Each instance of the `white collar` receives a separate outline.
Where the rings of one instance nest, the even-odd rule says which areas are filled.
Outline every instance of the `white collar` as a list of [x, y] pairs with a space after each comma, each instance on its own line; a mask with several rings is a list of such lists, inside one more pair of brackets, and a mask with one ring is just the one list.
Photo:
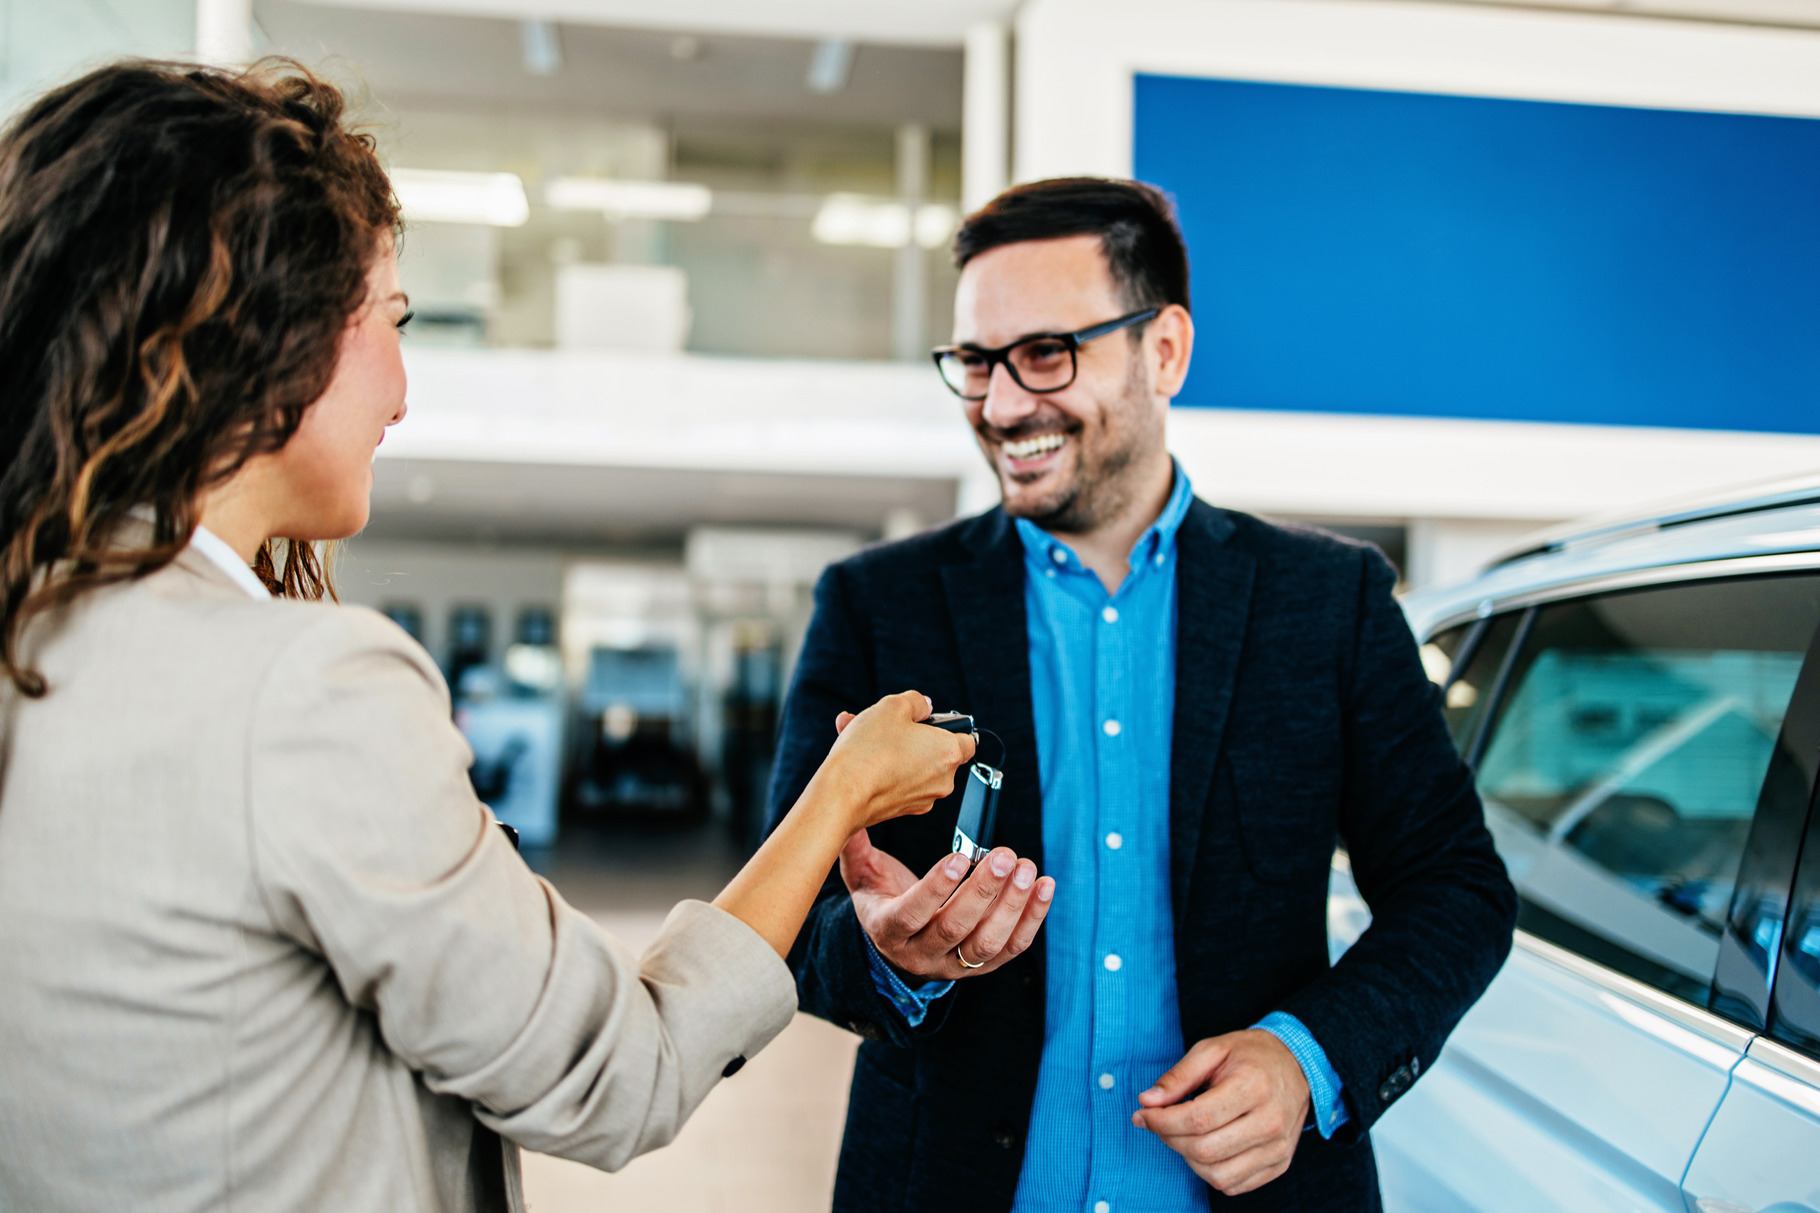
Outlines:
[[191, 537], [190, 546], [224, 572], [253, 599], [270, 602], [272, 594], [230, 545], [205, 527], [197, 525]]

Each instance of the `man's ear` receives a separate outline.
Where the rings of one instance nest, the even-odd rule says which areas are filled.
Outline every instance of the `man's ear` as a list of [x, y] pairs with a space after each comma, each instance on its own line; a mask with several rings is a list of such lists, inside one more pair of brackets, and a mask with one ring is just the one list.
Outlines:
[[1149, 358], [1153, 389], [1161, 396], [1172, 398], [1180, 392], [1189, 369], [1194, 339], [1193, 321], [1187, 309], [1172, 303], [1166, 307], [1147, 326], [1145, 346]]

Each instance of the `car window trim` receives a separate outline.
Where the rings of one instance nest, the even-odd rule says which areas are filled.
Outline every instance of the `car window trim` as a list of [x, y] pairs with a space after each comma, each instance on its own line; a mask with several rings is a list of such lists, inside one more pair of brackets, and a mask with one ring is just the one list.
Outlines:
[[[1516, 664], [1529, 640], [1539, 609], [1534, 605], [1524, 610], [1489, 690], [1487, 705], [1463, 751], [1467, 765], [1476, 774], [1493, 729], [1498, 721]], [[1500, 617], [1494, 614], [1486, 621]]]
[[[1450, 666], [1449, 672], [1441, 688], [1445, 694], [1463, 675], [1491, 626], [1493, 616], [1483, 615], [1474, 620]], [[1438, 638], [1446, 629], [1437, 629], [1432, 635]], [[1432, 643], [1432, 639], [1423, 643]]]
[[1647, 983], [1617, 971], [1561, 946], [1519, 929], [1514, 934], [1514, 945], [1528, 954], [1612, 994], [1652, 1011], [1713, 1043], [1742, 1054], [1758, 1036], [1756, 1032]]
[[1772, 1073], [1813, 1089], [1805, 1106], [1810, 1111], [1820, 1115], [1820, 1061], [1778, 1041], [1760, 1035], [1754, 1037], [1747, 1052], [1749, 1059]]
[[1559, 601], [1628, 590], [1672, 585], [1690, 581], [1719, 580], [1820, 571], [1820, 550], [1741, 557], [1734, 557], [1683, 564], [1653, 565], [1632, 569], [1594, 574], [1565, 581], [1555, 581], [1468, 604], [1429, 621], [1423, 629], [1424, 642], [1442, 632], [1481, 617], [1507, 614], [1522, 608], [1546, 606]]

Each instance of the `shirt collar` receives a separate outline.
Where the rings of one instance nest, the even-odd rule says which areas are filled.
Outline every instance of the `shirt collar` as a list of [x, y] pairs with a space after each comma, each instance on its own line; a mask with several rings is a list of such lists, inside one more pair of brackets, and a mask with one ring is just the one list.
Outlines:
[[252, 598], [262, 601], [271, 601], [271, 593], [231, 546], [205, 527], [197, 525], [191, 537], [190, 546], [225, 573]]
[[[1173, 477], [1172, 492], [1159, 516], [1141, 535], [1131, 554], [1131, 563], [1134, 570], [1147, 560], [1156, 564], [1163, 563], [1173, 549], [1177, 533], [1193, 501], [1192, 485], [1179, 461], [1172, 459]], [[1078, 556], [1062, 541], [1027, 519], [1015, 518], [1015, 524], [1028, 557], [1078, 571], [1082, 568]]]

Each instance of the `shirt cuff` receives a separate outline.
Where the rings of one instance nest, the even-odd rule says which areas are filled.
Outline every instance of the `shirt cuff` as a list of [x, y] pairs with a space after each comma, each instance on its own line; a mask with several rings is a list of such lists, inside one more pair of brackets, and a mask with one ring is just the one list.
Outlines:
[[1273, 1012], [1253, 1026], [1273, 1035], [1287, 1047], [1302, 1069], [1309, 1088], [1316, 1127], [1323, 1138], [1331, 1138], [1334, 1132], [1349, 1120], [1349, 1114], [1341, 1097], [1342, 1083], [1324, 1051], [1306, 1027], [1298, 1018], [1285, 1012]]
[[926, 1016], [930, 1006], [953, 987], [953, 980], [923, 982], [913, 989], [897, 974], [877, 950], [867, 934], [861, 930], [867, 946], [869, 968], [877, 991], [913, 1028], [919, 1026]]

